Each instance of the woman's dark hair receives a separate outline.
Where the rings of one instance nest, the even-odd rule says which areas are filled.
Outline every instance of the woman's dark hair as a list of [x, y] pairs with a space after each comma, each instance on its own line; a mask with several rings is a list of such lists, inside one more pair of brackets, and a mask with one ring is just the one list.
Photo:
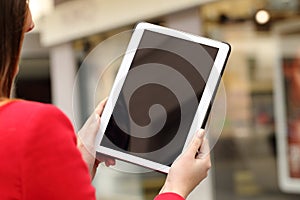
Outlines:
[[0, 62], [0, 98], [10, 98], [11, 89], [19, 60], [22, 43], [24, 35], [24, 26], [28, 9], [27, 0], [0, 0]]

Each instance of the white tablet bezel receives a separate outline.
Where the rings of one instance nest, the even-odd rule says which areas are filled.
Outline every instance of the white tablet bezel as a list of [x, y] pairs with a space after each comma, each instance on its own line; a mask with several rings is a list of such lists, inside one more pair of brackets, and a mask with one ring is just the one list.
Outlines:
[[213, 47], [218, 48], [218, 52], [206, 85], [194, 118], [183, 149], [185, 149], [194, 133], [201, 128], [207, 117], [212, 100], [213, 100], [215, 91], [218, 86], [223, 71], [230, 51], [230, 45], [226, 43], [221, 42], [186, 33], [176, 30], [152, 24], [144, 22], [140, 22], [136, 27], [133, 33], [126, 52], [116, 77], [110, 94], [108, 98], [107, 103], [101, 117], [101, 124], [95, 142], [97, 152], [125, 161], [158, 171], [168, 173], [170, 167], [162, 164], [158, 163], [139, 157], [102, 146], [100, 144], [111, 116], [117, 100], [120, 93], [126, 77], [137, 49], [139, 45], [144, 31], [147, 30], [167, 35], [197, 43]]

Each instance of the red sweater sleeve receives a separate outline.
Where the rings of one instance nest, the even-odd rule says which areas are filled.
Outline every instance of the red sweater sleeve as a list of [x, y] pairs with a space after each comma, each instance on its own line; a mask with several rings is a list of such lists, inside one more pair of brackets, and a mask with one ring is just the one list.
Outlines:
[[89, 173], [86, 165], [82, 159], [81, 155], [76, 146], [76, 137], [71, 123], [63, 113], [53, 106], [49, 105], [41, 105], [38, 109], [34, 109], [28, 117], [28, 122], [24, 128], [28, 135], [25, 139], [24, 144], [24, 148], [22, 164], [22, 195], [24, 200], [65, 200], [69, 199], [76, 200], [95, 200], [95, 191], [92, 185]]
[[158, 195], [157, 195], [154, 200], [184, 200], [184, 198], [179, 195], [175, 193], [163, 193]]

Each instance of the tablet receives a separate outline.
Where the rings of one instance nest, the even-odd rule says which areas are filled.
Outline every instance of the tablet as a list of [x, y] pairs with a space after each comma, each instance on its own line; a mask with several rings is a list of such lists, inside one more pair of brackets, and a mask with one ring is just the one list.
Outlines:
[[136, 25], [116, 77], [105, 108], [101, 117], [101, 124], [96, 139], [96, 151], [103, 154], [157, 171], [167, 173], [175, 159], [180, 155], [196, 131], [204, 127], [208, 116], [213, 99], [230, 52], [230, 46], [226, 43], [217, 41], [149, 23], [143, 22]]

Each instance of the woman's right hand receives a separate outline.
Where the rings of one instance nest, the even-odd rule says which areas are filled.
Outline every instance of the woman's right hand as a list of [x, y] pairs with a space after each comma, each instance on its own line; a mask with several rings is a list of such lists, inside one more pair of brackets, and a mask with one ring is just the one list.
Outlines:
[[210, 151], [207, 139], [204, 138], [204, 130], [199, 130], [195, 135], [187, 148], [183, 154], [178, 157], [171, 167], [168, 175], [164, 185], [160, 192], [161, 193], [165, 193], [169, 192], [176, 193], [185, 198], [189, 195], [192, 191], [203, 179], [207, 177], [211, 164], [209, 151]]

